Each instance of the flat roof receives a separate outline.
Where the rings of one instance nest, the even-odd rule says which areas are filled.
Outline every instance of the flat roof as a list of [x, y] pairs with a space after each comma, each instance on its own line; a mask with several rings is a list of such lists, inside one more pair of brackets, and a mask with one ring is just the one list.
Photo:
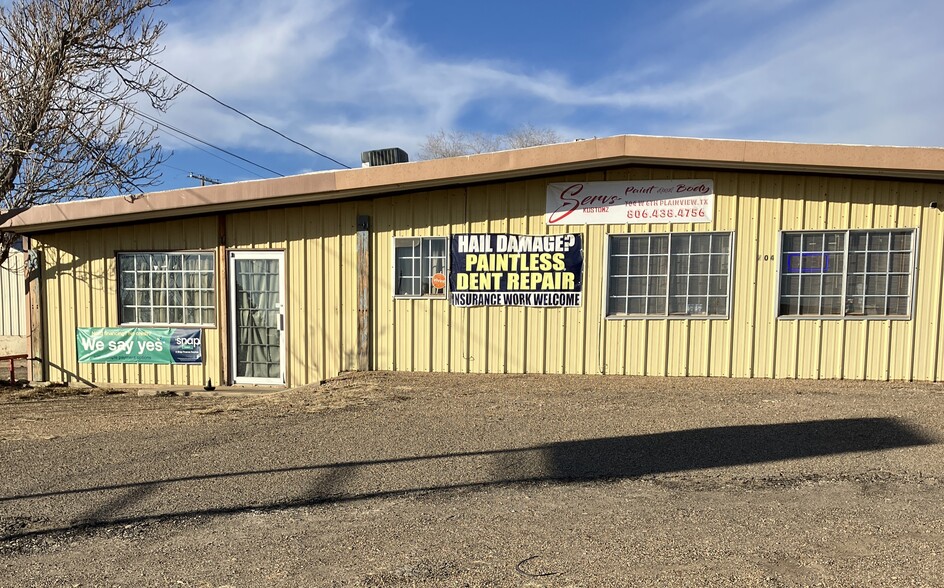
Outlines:
[[919, 179], [944, 180], [944, 148], [843, 145], [623, 135], [475, 155], [373, 167], [319, 172], [277, 178], [35, 206], [0, 225], [21, 234], [196, 215], [281, 205], [346, 199], [452, 186], [465, 183], [522, 178], [530, 176], [626, 165], [663, 165], [741, 170], [822, 173]]

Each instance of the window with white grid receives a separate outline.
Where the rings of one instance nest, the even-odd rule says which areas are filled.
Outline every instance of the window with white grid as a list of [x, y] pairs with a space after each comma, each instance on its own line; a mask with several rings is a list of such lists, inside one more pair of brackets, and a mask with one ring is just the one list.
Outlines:
[[445, 297], [445, 287], [437, 288], [433, 286], [433, 276], [440, 274], [446, 278], [446, 261], [447, 241], [446, 237], [410, 237], [410, 238], [394, 238], [394, 295], [405, 297]]
[[913, 280], [914, 230], [881, 230], [868, 231], [789, 232], [782, 235], [781, 256], [780, 316], [810, 317], [814, 316], [837, 317], [909, 317], [911, 310]]
[[610, 235], [607, 271], [607, 317], [658, 316], [690, 316], [723, 317], [728, 315], [730, 291], [731, 233], [690, 233], [686, 234], [632, 235]]
[[211, 326], [215, 324], [216, 318], [215, 291], [215, 265], [213, 252], [135, 252], [118, 254], [119, 315], [121, 324]]

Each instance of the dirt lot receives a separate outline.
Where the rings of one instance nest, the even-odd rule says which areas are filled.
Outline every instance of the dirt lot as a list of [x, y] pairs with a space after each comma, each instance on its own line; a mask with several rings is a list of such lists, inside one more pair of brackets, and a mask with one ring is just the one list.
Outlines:
[[397, 375], [381, 373], [340, 378], [321, 387], [252, 398], [147, 397], [62, 390], [0, 391], [0, 586], [943, 586], [944, 578], [944, 389], [938, 385], [591, 377]]

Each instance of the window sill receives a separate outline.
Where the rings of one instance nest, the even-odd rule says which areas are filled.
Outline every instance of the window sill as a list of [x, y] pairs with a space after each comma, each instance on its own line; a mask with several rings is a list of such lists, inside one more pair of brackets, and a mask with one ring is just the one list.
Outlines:
[[781, 315], [776, 318], [783, 321], [798, 320], [816, 320], [839, 321], [908, 321], [913, 319], [908, 315]]
[[163, 328], [186, 329], [215, 329], [217, 328], [216, 324], [194, 324], [172, 323], [122, 323], [116, 326], [119, 328]]
[[730, 319], [730, 315], [688, 315], [674, 314], [672, 315], [606, 315], [604, 319], [609, 320], [695, 320], [726, 320]]

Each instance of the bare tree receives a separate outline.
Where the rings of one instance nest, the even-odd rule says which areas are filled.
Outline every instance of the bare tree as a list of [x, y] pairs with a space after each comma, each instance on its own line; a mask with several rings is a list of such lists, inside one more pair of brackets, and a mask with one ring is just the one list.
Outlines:
[[[152, 61], [164, 48], [157, 42], [166, 24], [153, 18], [152, 9], [165, 5], [170, 0], [12, 0], [0, 6], [0, 209], [17, 212], [38, 204], [104, 196], [119, 193], [133, 194], [157, 183], [159, 176], [157, 166], [165, 159], [153, 125], [136, 121], [132, 110], [142, 101], [163, 112], [183, 87], [168, 84]], [[5, 231], [0, 236], [0, 262], [6, 258], [15, 235]]]
[[481, 133], [467, 133], [459, 131], [448, 132], [441, 130], [426, 137], [426, 141], [420, 146], [419, 159], [433, 159], [462, 156], [497, 151], [505, 149], [515, 149], [560, 142], [559, 136], [553, 129], [540, 129], [528, 124], [501, 135], [492, 135]]

